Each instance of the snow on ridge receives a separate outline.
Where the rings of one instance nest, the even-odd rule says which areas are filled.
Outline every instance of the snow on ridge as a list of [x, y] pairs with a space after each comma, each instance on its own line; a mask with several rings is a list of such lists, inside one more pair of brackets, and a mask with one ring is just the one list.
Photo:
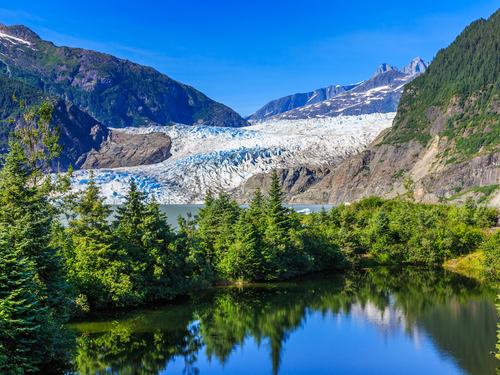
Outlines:
[[27, 45], [31, 45], [31, 43], [23, 39], [12, 36], [4, 33], [0, 32], [0, 38], [8, 38], [11, 43], [15, 43], [13, 41], [17, 42], [18, 43], [26, 44]]
[[[158, 132], [166, 133], [172, 140], [171, 157], [162, 163], [135, 167], [95, 170], [96, 181], [103, 191], [108, 203], [115, 204], [121, 203], [128, 190], [128, 185], [133, 177], [141, 189], [155, 195], [159, 202], [165, 204], [201, 203], [208, 188], [216, 191], [229, 191], [234, 190], [254, 174], [271, 171], [274, 167], [283, 168], [306, 166], [320, 167], [326, 165], [336, 165], [346, 158], [363, 150], [384, 129], [391, 126], [395, 113], [389, 113], [296, 120], [272, 120], [255, 122], [252, 126], [241, 128], [231, 128], [181, 125], [115, 129], [126, 133], [143, 134]], [[88, 179], [88, 171], [77, 171], [73, 180], [74, 189], [83, 189]]]

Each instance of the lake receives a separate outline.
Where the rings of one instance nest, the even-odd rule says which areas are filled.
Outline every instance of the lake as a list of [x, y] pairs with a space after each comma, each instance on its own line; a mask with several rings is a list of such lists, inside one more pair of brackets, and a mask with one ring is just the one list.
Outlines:
[[[197, 205], [161, 205], [160, 207], [162, 212], [167, 215], [167, 219], [169, 224], [175, 229], [177, 228], [177, 219], [178, 215], [186, 217], [188, 213], [195, 215], [197, 214], [199, 209], [205, 205], [199, 204]], [[327, 211], [330, 211], [333, 206], [331, 205], [283, 205], [286, 207], [294, 208], [293, 209], [298, 212], [303, 213], [319, 212], [322, 208], [324, 206]], [[248, 205], [241, 205], [241, 207], [248, 207]]]
[[79, 351], [75, 360], [80, 374], [386, 374], [496, 374], [495, 368], [500, 364], [488, 351], [495, 350], [497, 314], [494, 304], [496, 291], [488, 285], [438, 268], [394, 268], [378, 267], [370, 269], [338, 274], [321, 274], [289, 282], [213, 288], [186, 296], [167, 304], [131, 311], [95, 315], [88, 319], [71, 325], [78, 335]]
[[[197, 214], [199, 209], [205, 206], [202, 204], [194, 205], [188, 205], [181, 204], [177, 205], [160, 205], [160, 211], [167, 215], [167, 220], [170, 225], [173, 229], [178, 229], [177, 221], [177, 217], [180, 215], [186, 218], [189, 212], [193, 215]], [[284, 206], [292, 208], [297, 212], [306, 214], [313, 212], [319, 212], [323, 207], [329, 212], [334, 205], [284, 205]], [[59, 219], [64, 226], [68, 225], [67, 219], [62, 215]], [[114, 215], [112, 213], [107, 221], [111, 221], [110, 222], [114, 219]], [[117, 206], [112, 206], [113, 212]], [[243, 205], [240, 207], [248, 207], [247, 205]]]

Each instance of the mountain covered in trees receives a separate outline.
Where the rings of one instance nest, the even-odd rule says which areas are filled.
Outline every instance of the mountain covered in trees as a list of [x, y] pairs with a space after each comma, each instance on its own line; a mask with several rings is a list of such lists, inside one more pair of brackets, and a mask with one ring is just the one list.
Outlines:
[[135, 135], [119, 133], [109, 129], [77, 106], [56, 96], [48, 94], [35, 87], [17, 80], [0, 76], [0, 153], [6, 153], [9, 143], [10, 133], [20, 126], [23, 121], [21, 102], [26, 106], [31, 108], [42, 105], [42, 101], [54, 106], [51, 124], [59, 128], [61, 132], [60, 142], [64, 147], [59, 162], [59, 168], [66, 170], [71, 164], [75, 169], [104, 168], [123, 166], [132, 166], [156, 163], [163, 161], [170, 156], [170, 137], [164, 134]]
[[440, 50], [426, 72], [405, 86], [395, 119], [392, 127], [384, 132], [363, 152], [346, 160], [334, 171], [304, 192], [291, 198], [292, 202], [311, 202], [336, 204], [360, 199], [372, 195], [395, 197], [407, 187], [411, 188], [416, 199], [427, 202], [459, 201], [469, 197], [495, 205], [500, 204], [499, 184], [500, 172], [500, 57], [498, 50], [500, 43], [500, 10], [486, 20], [481, 19], [468, 26], [448, 48]]
[[429, 63], [417, 57], [401, 70], [384, 62], [368, 80], [345, 86], [330, 86], [310, 92], [292, 95], [273, 100], [254, 113], [246, 117], [247, 120], [255, 121], [267, 119], [304, 119], [364, 114], [395, 112], [401, 95], [403, 85], [424, 72]]
[[152, 125], [166, 125], [174, 123], [237, 127], [249, 125], [237, 113], [220, 103], [215, 102], [194, 88], [176, 81], [150, 67], [144, 66], [106, 54], [79, 48], [59, 47], [48, 41], [43, 40], [31, 30], [22, 25], [8, 26], [0, 25], [0, 74], [32, 85], [72, 103], [84, 110], [104, 125], [116, 127]]

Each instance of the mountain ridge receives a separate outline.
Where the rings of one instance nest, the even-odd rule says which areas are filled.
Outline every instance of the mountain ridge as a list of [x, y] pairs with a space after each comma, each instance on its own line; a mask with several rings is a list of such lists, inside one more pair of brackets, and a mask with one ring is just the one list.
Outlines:
[[331, 173], [303, 192], [291, 198], [292, 203], [311, 202], [337, 204], [354, 201], [372, 195], [390, 198], [409, 193], [415, 200], [425, 202], [460, 202], [470, 197], [480, 203], [500, 205], [500, 58], [497, 51], [500, 40], [500, 9], [487, 20], [481, 19], [470, 24], [447, 48], [440, 50], [427, 70], [405, 87], [392, 127], [381, 133], [364, 152], [345, 160]]
[[[359, 101], [356, 103], [350, 94], [355, 93], [359, 93], [363, 88], [374, 89], [373, 82], [381, 81], [376, 76], [388, 74], [387, 77], [392, 77], [395, 73], [387, 74], [392, 72], [398, 72], [409, 77], [405, 82], [406, 83], [425, 71], [429, 63], [417, 57], [402, 69], [383, 63], [368, 80], [362, 81], [356, 84], [345, 86], [335, 85], [305, 93], [291, 95], [270, 101], [263, 107], [254, 113], [244, 118], [253, 122], [268, 119], [297, 119], [312, 118], [311, 113], [315, 111], [310, 108], [318, 108], [317, 117], [345, 115], [367, 114], [380, 112], [385, 113], [395, 111], [402, 93], [402, 88], [397, 91], [385, 96], [372, 97], [370, 101], [377, 100], [381, 100], [386, 102], [385, 104], [373, 106], [367, 106], [363, 109], [357, 108], [353, 111], [347, 110], [348, 107], [359, 106], [363, 104]], [[346, 101], [349, 101], [342, 111], [339, 101]], [[336, 110], [328, 112], [326, 107], [331, 106], [334, 103], [338, 103], [333, 105]], [[307, 118], [303, 116], [304, 111], [310, 113]]]
[[163, 125], [175, 123], [238, 127], [249, 125], [236, 112], [220, 103], [214, 101], [192, 87], [178, 82], [150, 67], [143, 66], [111, 55], [81, 48], [59, 47], [48, 41], [44, 41], [34, 32], [22, 25], [6, 26], [0, 23], [0, 75], [20, 80], [73, 103], [107, 126], [119, 127], [128, 126]]
[[270, 117], [269, 119], [282, 120], [290, 120], [320, 118], [378, 113], [388, 113], [396, 111], [402, 94], [404, 85], [420, 74], [409, 75], [397, 70], [390, 70], [374, 76], [348, 92], [342, 93], [330, 99], [314, 104], [301, 107]]
[[359, 83], [345, 86], [337, 85], [333, 85], [318, 89], [305, 93], [298, 93], [279, 98], [271, 101], [254, 113], [245, 117], [246, 120], [251, 120], [253, 121], [260, 120], [303, 106], [320, 102], [331, 98], [341, 93], [346, 92], [358, 86], [361, 82]]
[[[170, 138], [163, 134], [155, 134], [144, 136], [129, 135], [123, 136], [108, 128], [72, 103], [48, 94], [37, 88], [13, 79], [0, 76], [0, 153], [7, 152], [10, 133], [22, 124], [22, 115], [23, 111], [13, 97], [13, 94], [28, 107], [40, 106], [44, 101], [54, 106], [51, 125], [59, 127], [61, 134], [60, 142], [64, 147], [59, 163], [58, 168], [63, 171], [71, 165], [77, 169], [82, 168], [97, 168], [113, 166], [134, 166], [140, 164], [149, 164], [166, 160], [170, 155]], [[90, 154], [95, 155], [89, 159]], [[118, 137], [118, 142], [114, 141]], [[117, 148], [121, 152], [116, 152]], [[122, 149], [127, 149], [126, 153]]]

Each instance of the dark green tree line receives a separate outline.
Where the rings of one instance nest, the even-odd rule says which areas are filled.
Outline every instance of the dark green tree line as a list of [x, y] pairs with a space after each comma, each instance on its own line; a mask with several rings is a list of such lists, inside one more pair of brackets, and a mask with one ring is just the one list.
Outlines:
[[67, 362], [74, 346], [73, 338], [64, 325], [69, 317], [71, 302], [67, 284], [64, 277], [59, 249], [54, 243], [57, 230], [56, 216], [59, 211], [54, 202], [69, 185], [68, 175], [52, 179], [46, 175], [47, 170], [63, 149], [57, 145], [58, 132], [50, 127], [52, 107], [47, 105], [25, 111], [23, 126], [14, 133], [0, 175], [0, 372], [7, 374], [22, 374], [26, 372], [53, 369]]

